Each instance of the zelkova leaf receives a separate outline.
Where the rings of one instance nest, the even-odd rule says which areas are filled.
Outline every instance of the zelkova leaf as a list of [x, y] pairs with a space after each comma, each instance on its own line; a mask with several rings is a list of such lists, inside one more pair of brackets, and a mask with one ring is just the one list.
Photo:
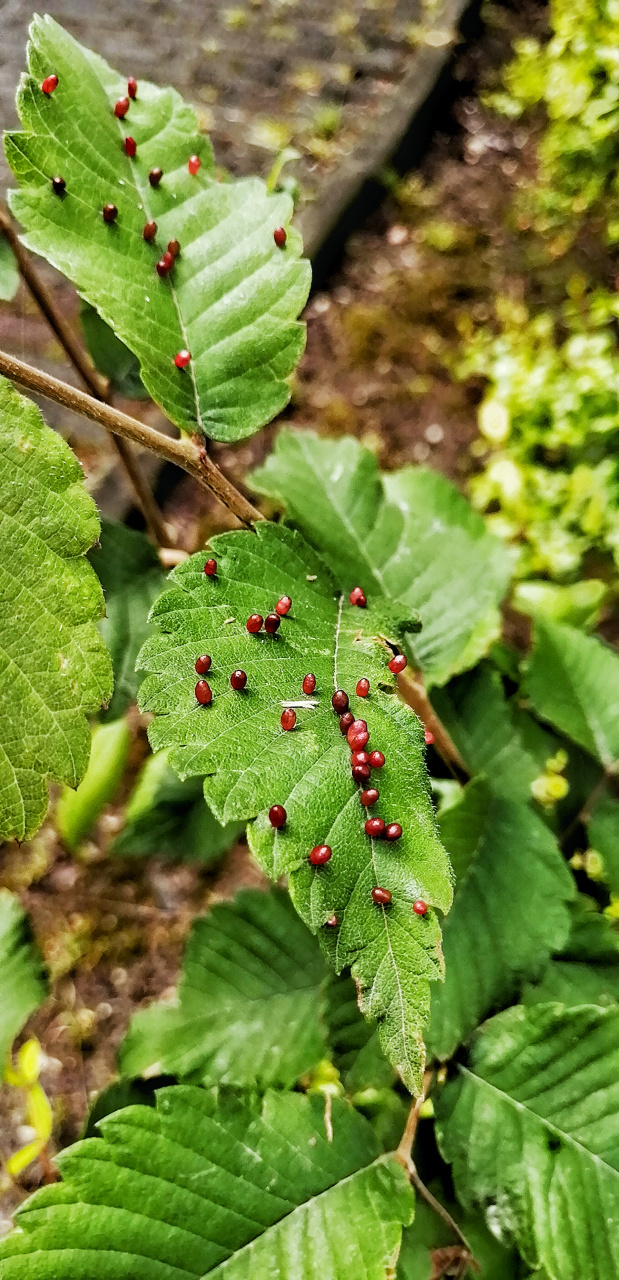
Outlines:
[[[25, 131], [6, 135], [6, 155], [22, 190], [12, 193], [11, 207], [27, 231], [23, 241], [64, 273], [140, 361], [141, 377], [150, 394], [178, 426], [222, 440], [235, 440], [252, 434], [285, 406], [290, 395], [287, 380], [304, 347], [304, 327], [295, 320], [309, 292], [309, 265], [300, 259], [301, 241], [289, 224], [293, 205], [286, 194], [270, 195], [263, 182], [252, 178], [231, 182], [217, 181], [209, 141], [199, 134], [195, 113], [172, 89], [161, 89], [141, 80], [123, 118], [115, 117], [114, 104], [126, 96], [126, 81], [99, 57], [80, 45], [49, 17], [35, 18], [30, 31], [29, 70], [18, 91], [18, 110]], [[172, 239], [180, 243], [180, 254], [166, 277], [160, 277], [155, 267]], [[282, 224], [288, 229], [285, 249], [276, 247], [272, 232]], [[39, 87], [51, 72], [58, 76], [58, 87], [48, 96]], [[192, 353], [189, 367], [177, 369], [173, 357], [184, 348]], [[65, 180], [64, 195], [56, 195], [50, 181], [57, 174]], [[115, 220], [106, 223], [101, 210], [110, 203], [118, 210]], [[143, 239], [144, 225], [154, 220], [157, 228], [154, 240]], [[123, 140], [129, 135], [136, 143], [135, 156], [126, 155]], [[198, 173], [187, 170], [193, 154], [202, 162]], [[148, 175], [159, 168], [164, 174], [153, 186]]]
[[440, 832], [452, 858], [456, 877], [456, 891], [453, 909], [444, 927], [445, 985], [434, 991], [428, 1040], [433, 1052], [442, 1059], [451, 1056], [459, 1043], [468, 1037], [482, 1019], [517, 996], [524, 981], [539, 977], [552, 952], [562, 948], [571, 926], [567, 903], [574, 895], [573, 881], [552, 833], [538, 816], [524, 804], [494, 795], [486, 783], [479, 779], [468, 786], [460, 801], [444, 813]]
[[[142, 682], [140, 706], [156, 714], [149, 733], [155, 749], [168, 748], [170, 764], [182, 775], [205, 774], [205, 797], [220, 821], [249, 820], [248, 836], [251, 848], [272, 879], [287, 874], [294, 903], [338, 970], [351, 965], [364, 1011], [378, 1021], [383, 1047], [410, 1087], [419, 1085], [423, 1053], [421, 1034], [429, 1006], [428, 979], [441, 977], [440, 932], [432, 906], [447, 911], [452, 898], [448, 861], [437, 835], [423, 756], [423, 732], [417, 717], [389, 691], [394, 679], [386, 666], [391, 654], [382, 637], [399, 635], [381, 600], [362, 610], [340, 594], [325, 564], [294, 530], [265, 522], [255, 531], [222, 535], [212, 541], [218, 572], [213, 578], [203, 573], [204, 555], [192, 557], [172, 573], [172, 588], [154, 605], [153, 616], [161, 632], [146, 642], [139, 662], [152, 673]], [[368, 837], [363, 828], [368, 815], [351, 774], [350, 751], [330, 702], [337, 688], [347, 691], [354, 714], [367, 721], [371, 747], [383, 751], [387, 763], [373, 774], [381, 796], [370, 812], [402, 827], [401, 838], [393, 842]], [[245, 622], [250, 614], [267, 615], [284, 594], [293, 602], [276, 635], [247, 633]], [[210, 707], [197, 704], [195, 658], [205, 652], [212, 657]], [[307, 857], [314, 846], [329, 844], [334, 856], [322, 867], [311, 866]], [[276, 831], [267, 817], [274, 803], [286, 807], [286, 825]], [[296, 707], [297, 727], [287, 732], [281, 726], [282, 709]], [[248, 685], [241, 693], [230, 688], [231, 670], [245, 671]], [[377, 886], [392, 893], [391, 905], [379, 905], [371, 896]], [[308, 672], [316, 675], [315, 693], [304, 696], [301, 683]], [[354, 690], [361, 676], [370, 680], [370, 696], [357, 698]], [[431, 907], [423, 918], [413, 912], [412, 903], [422, 897]], [[326, 924], [335, 913], [337, 926]]]
[[86, 717], [110, 697], [112, 685], [111, 663], [96, 624], [103, 611], [103, 593], [84, 554], [98, 538], [99, 526], [95, 505], [84, 489], [81, 467], [62, 438], [46, 426], [36, 405], [19, 395], [7, 381], [0, 379], [0, 838], [28, 838], [42, 822], [48, 803], [47, 778], [77, 786], [86, 768], [90, 749], [90, 733]]
[[493, 1230], [506, 1241], [514, 1239], [527, 1262], [553, 1280], [615, 1280], [619, 1268], [619, 1009], [602, 1010], [588, 1005], [566, 1011], [560, 1005], [548, 1004], [526, 1009], [518, 1006], [494, 1018], [478, 1033], [470, 1064], [444, 1091], [437, 1108], [438, 1137], [444, 1157], [452, 1163], [457, 1195], [467, 1210], [480, 1203]]
[[606, 768], [610, 768], [619, 758], [619, 656], [600, 641], [570, 627], [539, 620], [536, 625], [536, 636], [524, 686], [536, 713], [586, 750]]
[[41, 957], [30, 939], [27, 919], [16, 897], [4, 889], [0, 889], [0, 1077], [13, 1040], [22, 1028], [30, 1014], [42, 1004], [47, 994]]
[[18, 1229], [0, 1243], [0, 1265], [3, 1280], [68, 1280], [87, 1275], [93, 1280], [264, 1280], [270, 1276], [285, 1280], [389, 1280], [398, 1257], [402, 1227], [413, 1217], [414, 1197], [404, 1171], [391, 1155], [381, 1155], [370, 1125], [346, 1103], [335, 1098], [332, 1110], [333, 1141], [327, 1140], [323, 1100], [292, 1093], [270, 1093], [257, 1104], [234, 1095], [178, 1085], [158, 1092], [156, 1109], [133, 1105], [100, 1121], [102, 1138], [85, 1139], [57, 1157], [65, 1181], [37, 1192], [18, 1212]]
[[274, 451], [252, 476], [252, 486], [284, 507], [289, 518], [326, 560], [340, 586], [348, 591], [358, 583], [407, 609], [419, 611], [423, 625], [420, 635], [407, 641], [408, 651], [422, 668], [428, 684], [444, 684], [452, 674], [474, 665], [500, 633], [499, 605], [507, 589], [510, 575], [509, 556], [496, 538], [487, 532], [482, 518], [446, 478], [427, 469], [408, 467], [391, 474], [380, 473], [374, 455], [350, 437], [337, 441], [322, 439], [309, 431], [298, 432], [286, 429], [279, 432]]
[[294, 911], [287, 893], [274, 889], [269, 895], [255, 890], [238, 893], [233, 903], [216, 905], [207, 917], [195, 920], [186, 950], [177, 1001], [172, 1005], [159, 1002], [136, 1014], [119, 1055], [123, 1075], [152, 1074], [153, 1069], [204, 1084], [218, 1083], [241, 1086], [290, 1086], [327, 1054], [322, 990], [327, 970], [317, 942]]

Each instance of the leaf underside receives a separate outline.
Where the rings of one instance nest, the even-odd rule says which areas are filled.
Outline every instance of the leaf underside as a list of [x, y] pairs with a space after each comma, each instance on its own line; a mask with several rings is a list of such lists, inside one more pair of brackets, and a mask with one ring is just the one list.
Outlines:
[[87, 766], [91, 735], [86, 718], [111, 696], [112, 666], [96, 625], [104, 609], [100, 585], [84, 554], [98, 538], [99, 524], [95, 505], [84, 489], [81, 467], [62, 438], [46, 426], [36, 405], [19, 395], [7, 381], [0, 383], [0, 837], [24, 839], [32, 835], [44, 818], [48, 803], [47, 778], [77, 786]]
[[6, 890], [0, 888], [0, 1071], [3, 1066], [14, 1038], [22, 1028], [30, 1014], [43, 1003], [47, 992], [40, 955], [30, 941], [25, 915], [17, 898]]
[[344, 1102], [333, 1100], [333, 1141], [326, 1139], [323, 1099], [291, 1093], [268, 1093], [259, 1105], [229, 1093], [178, 1085], [158, 1092], [156, 1109], [133, 1105], [101, 1121], [102, 1138], [86, 1139], [61, 1153], [58, 1160], [65, 1181], [39, 1191], [18, 1213], [19, 1228], [0, 1245], [0, 1264], [4, 1280], [131, 1280], [258, 1280], [277, 1276], [282, 1280], [386, 1280], [397, 1260], [402, 1226], [412, 1219], [414, 1199], [404, 1171], [391, 1156], [381, 1156], [370, 1125]]
[[[5, 135], [5, 151], [21, 189], [11, 195], [11, 208], [26, 230], [23, 242], [63, 272], [139, 360], [143, 384], [173, 422], [185, 430], [229, 441], [251, 435], [280, 411], [289, 399], [288, 379], [303, 349], [305, 328], [296, 321], [309, 289], [309, 265], [300, 259], [301, 238], [289, 225], [293, 205], [286, 194], [270, 195], [259, 179], [218, 182], [209, 141], [199, 134], [194, 110], [174, 91], [142, 82], [124, 120], [114, 117], [114, 102], [126, 95], [126, 80], [47, 17], [36, 18], [30, 29], [29, 72], [22, 79], [16, 103], [24, 131]], [[170, 240], [178, 240], [182, 251], [167, 279], [159, 278], [154, 267]], [[59, 76], [58, 88], [47, 97], [39, 86], [50, 72]], [[173, 358], [182, 348], [191, 351], [191, 365], [177, 370]], [[273, 230], [286, 225], [288, 242], [283, 250], [274, 245]], [[157, 237], [148, 244], [141, 235], [146, 221], [157, 221]], [[117, 221], [107, 224], [101, 210], [110, 202], [118, 208]], [[53, 193], [51, 178], [62, 175], [67, 186], [62, 198]], [[133, 136], [138, 148], [133, 160], [125, 154], [124, 137]], [[196, 153], [203, 164], [196, 176], [189, 173], [186, 162]], [[156, 166], [164, 171], [158, 187], [150, 186], [148, 174]]]
[[199, 1083], [265, 1087], [277, 1085], [289, 1087], [328, 1053], [321, 1019], [323, 1002], [321, 990], [327, 971], [319, 947], [294, 910], [287, 893], [275, 889], [269, 894], [251, 890], [238, 894], [233, 903], [216, 905], [207, 917], [195, 920], [185, 955], [176, 1005], [155, 1004], [135, 1016], [120, 1054], [121, 1072], [127, 1076], [164, 1072]]
[[[212, 540], [219, 571], [213, 579], [203, 575], [204, 555], [192, 557], [172, 573], [173, 588], [158, 599], [152, 614], [161, 632], [147, 641], [139, 661], [150, 673], [141, 687], [141, 707], [156, 714], [149, 733], [154, 749], [169, 748], [169, 761], [180, 775], [205, 774], [205, 796], [219, 820], [249, 819], [248, 837], [253, 851], [271, 878], [287, 875], [294, 904], [338, 970], [350, 965], [360, 989], [361, 1008], [378, 1021], [383, 1048], [410, 1088], [419, 1086], [423, 1057], [422, 1030], [429, 1006], [429, 979], [441, 976], [440, 933], [434, 911], [421, 918], [411, 911], [416, 897], [445, 912], [452, 901], [448, 862], [436, 832], [423, 756], [423, 733], [418, 718], [389, 691], [394, 680], [386, 665], [391, 653], [380, 639], [391, 627], [381, 602], [362, 611], [340, 595], [326, 566], [298, 534], [283, 526], [264, 523], [253, 533], [237, 532]], [[330, 703], [335, 687], [349, 691], [353, 711], [368, 722], [371, 745], [383, 750], [387, 763], [376, 777], [381, 799], [371, 813], [402, 824], [403, 836], [396, 844], [370, 839], [364, 832], [365, 811], [350, 773], [350, 752]], [[250, 613], [267, 614], [284, 593], [294, 602], [276, 637], [248, 634], [244, 624]], [[212, 705], [203, 708], [195, 702], [195, 658], [204, 651], [211, 655]], [[318, 870], [307, 863], [311, 847], [324, 842], [333, 848], [332, 860]], [[291, 733], [281, 728], [282, 705], [297, 702], [297, 725]], [[269, 824], [268, 809], [275, 803], [286, 806], [286, 826], [277, 832]], [[242, 694], [231, 690], [228, 676], [235, 667], [247, 672], [247, 687]], [[375, 885], [391, 890], [393, 901], [389, 908], [375, 905], [370, 894]], [[316, 675], [315, 695], [303, 696], [302, 679], [309, 671]], [[356, 682], [364, 675], [371, 683], [370, 697], [355, 697]], [[337, 929], [325, 924], [336, 913]]]
[[582, 1006], [568, 1011], [553, 1003], [526, 1009], [518, 1006], [496, 1017], [478, 1033], [470, 1065], [444, 1090], [436, 1116], [442, 1155], [452, 1163], [456, 1190], [466, 1209], [481, 1204], [495, 1233], [514, 1239], [527, 1262], [553, 1280], [615, 1280], [619, 1273], [619, 1113], [617, 1102], [619, 1063], [619, 1010]]
[[289, 518], [327, 562], [339, 586], [347, 592], [357, 584], [382, 595], [405, 610], [419, 612], [423, 626], [419, 636], [407, 638], [406, 649], [423, 671], [427, 685], [444, 684], [451, 675], [474, 665], [500, 633], [499, 605], [508, 588], [510, 573], [509, 558], [498, 540], [487, 532], [484, 521], [446, 478], [425, 468], [407, 467], [396, 473], [380, 474], [375, 456], [351, 437], [336, 441], [319, 438], [312, 431], [280, 430], [273, 452], [251, 478], [253, 486], [285, 509]]

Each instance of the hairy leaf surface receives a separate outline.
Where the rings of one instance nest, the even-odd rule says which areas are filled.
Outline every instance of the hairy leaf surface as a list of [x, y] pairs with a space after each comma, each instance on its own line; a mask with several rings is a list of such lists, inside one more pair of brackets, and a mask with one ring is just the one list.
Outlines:
[[30, 1014], [42, 1004], [47, 994], [47, 990], [40, 954], [31, 941], [27, 919], [17, 898], [7, 890], [0, 888], [0, 1077], [13, 1040], [22, 1028]]
[[510, 573], [508, 558], [500, 542], [487, 532], [482, 519], [446, 478], [427, 469], [407, 467], [396, 473], [380, 474], [374, 455], [350, 437], [337, 441], [322, 439], [311, 432], [280, 431], [273, 452], [251, 478], [255, 488], [284, 507], [291, 520], [326, 560], [341, 588], [348, 591], [357, 584], [420, 614], [423, 625], [420, 635], [407, 641], [408, 652], [422, 668], [428, 684], [443, 684], [453, 673], [473, 666], [500, 632], [498, 606], [507, 589]]
[[[304, 328], [295, 320], [307, 297], [310, 265], [300, 260], [301, 238], [289, 225], [293, 205], [286, 194], [270, 195], [259, 179], [217, 182], [209, 141], [199, 134], [194, 110], [175, 92], [142, 81], [124, 119], [114, 117], [114, 103], [126, 95], [126, 81], [95, 54], [81, 46], [50, 17], [36, 18], [30, 29], [29, 68], [18, 92], [18, 111], [25, 131], [6, 135], [6, 155], [22, 190], [12, 194], [11, 207], [27, 231], [23, 241], [64, 273], [139, 360], [144, 386], [170, 418], [182, 428], [221, 440], [235, 440], [252, 434], [285, 406], [290, 395], [287, 380], [303, 349]], [[176, 239], [182, 248], [170, 275], [162, 280], [154, 268], [170, 240]], [[57, 89], [47, 97], [39, 88], [44, 77], [53, 72], [60, 78]], [[274, 245], [273, 230], [286, 224], [288, 236], [284, 251]], [[177, 370], [173, 358], [182, 348], [191, 351], [191, 365]], [[154, 219], [157, 225], [156, 239], [147, 244], [142, 235], [144, 224]], [[60, 199], [51, 188], [52, 176], [63, 176], [67, 189]], [[110, 202], [118, 208], [117, 221], [107, 224], [101, 210]], [[134, 138], [138, 152], [132, 160], [124, 153], [124, 137]], [[203, 163], [197, 175], [188, 173], [187, 162], [195, 153]], [[156, 166], [164, 171], [158, 187], [150, 186], [148, 174]]]
[[445, 984], [433, 992], [429, 1042], [438, 1057], [449, 1057], [485, 1016], [517, 995], [524, 981], [540, 975], [552, 952], [558, 950], [567, 939], [570, 923], [567, 901], [574, 896], [573, 882], [553, 835], [528, 806], [496, 796], [482, 780], [470, 783], [460, 801], [445, 812], [441, 822], [441, 834], [452, 859], [456, 876], [456, 891], [453, 909], [444, 926]]
[[619, 1009], [582, 1006], [568, 1011], [552, 1003], [531, 1008], [516, 1007], [495, 1018], [478, 1033], [470, 1065], [444, 1091], [437, 1110], [439, 1141], [445, 1158], [452, 1162], [457, 1194], [467, 1210], [477, 1203], [483, 1206], [492, 1229], [514, 1239], [527, 1262], [534, 1268], [541, 1267], [551, 1280], [614, 1280], [619, 1272]]
[[412, 1220], [414, 1200], [405, 1172], [391, 1155], [381, 1156], [370, 1125], [342, 1100], [332, 1102], [333, 1142], [326, 1138], [323, 1100], [292, 1093], [268, 1093], [260, 1104], [190, 1086], [179, 1086], [159, 1091], [156, 1108], [131, 1106], [101, 1121], [102, 1139], [87, 1139], [61, 1153], [58, 1160], [65, 1181], [39, 1191], [18, 1211], [19, 1228], [0, 1245], [3, 1280], [111, 1280], [263, 1280], [271, 1276], [288, 1280], [389, 1280], [398, 1256], [402, 1226]]
[[84, 554], [98, 538], [99, 526], [96, 508], [84, 488], [81, 467], [63, 439], [47, 427], [33, 402], [20, 396], [6, 380], [0, 380], [0, 838], [28, 838], [44, 819], [48, 801], [47, 778], [77, 786], [86, 768], [90, 749], [90, 733], [86, 717], [110, 697], [112, 686], [111, 664], [96, 624], [104, 609], [100, 586]]
[[[222, 535], [212, 541], [219, 572], [211, 579], [203, 573], [204, 553], [185, 562], [172, 575], [173, 588], [156, 603], [153, 614], [161, 633], [147, 641], [139, 661], [151, 672], [141, 687], [141, 707], [156, 714], [150, 733], [154, 748], [169, 748], [170, 764], [182, 775], [205, 774], [205, 795], [220, 822], [249, 818], [248, 838], [254, 852], [272, 879], [288, 874], [292, 897], [304, 921], [316, 932], [336, 969], [350, 966], [359, 985], [362, 1009], [379, 1022], [383, 1047], [410, 1087], [419, 1083], [423, 1052], [421, 1032], [429, 1007], [428, 980], [441, 975], [438, 922], [432, 909], [423, 919], [411, 911], [416, 897], [444, 911], [451, 905], [451, 884], [447, 859], [437, 835], [423, 756], [423, 733], [417, 717], [393, 695], [384, 635], [398, 636], [398, 627], [381, 606], [356, 609], [339, 593], [326, 565], [298, 534], [285, 527], [264, 522], [255, 531]], [[350, 752], [330, 703], [335, 688], [348, 690], [353, 711], [368, 722], [371, 746], [383, 750], [387, 763], [376, 777], [381, 799], [371, 812], [402, 824], [403, 836], [394, 844], [365, 836], [365, 812], [350, 770]], [[244, 624], [251, 613], [266, 615], [284, 593], [294, 604], [276, 636], [248, 633]], [[195, 658], [204, 651], [211, 655], [212, 705], [198, 706], [195, 696]], [[334, 856], [317, 870], [307, 860], [313, 845], [329, 843]], [[275, 832], [267, 816], [274, 802], [286, 806], [286, 826]], [[282, 707], [296, 703], [298, 725], [289, 733], [280, 726]], [[229, 674], [236, 667], [247, 672], [247, 687], [241, 694], [230, 689]], [[375, 906], [370, 893], [376, 885], [393, 893], [390, 907]], [[308, 671], [316, 675], [315, 695], [304, 697], [301, 682]], [[370, 697], [355, 697], [356, 682], [363, 676], [370, 680]], [[335, 912], [337, 928], [325, 925]]]
[[536, 636], [524, 687], [537, 714], [564, 733], [588, 752], [606, 768], [610, 768], [619, 758], [619, 657], [598, 639], [567, 626], [539, 621], [536, 625]]
[[273, 889], [268, 895], [254, 890], [239, 893], [232, 904], [218, 904], [209, 915], [194, 922], [184, 959], [178, 994], [175, 1004], [156, 1003], [136, 1014], [120, 1053], [120, 1068], [125, 1076], [152, 1074], [153, 1069], [204, 1084], [254, 1085], [263, 1089], [274, 1084], [289, 1087], [301, 1076], [327, 1054], [321, 990], [328, 970], [315, 939], [296, 914], [287, 893]]

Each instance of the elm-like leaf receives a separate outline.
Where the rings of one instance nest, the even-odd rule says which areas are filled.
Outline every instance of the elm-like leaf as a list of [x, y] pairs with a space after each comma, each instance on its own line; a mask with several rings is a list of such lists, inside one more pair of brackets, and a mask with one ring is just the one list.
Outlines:
[[558, 729], [596, 759], [606, 769], [611, 769], [619, 760], [619, 656], [595, 637], [586, 635], [571, 627], [538, 620], [535, 629], [535, 643], [528, 666], [524, 687], [537, 714]]
[[291, 521], [326, 560], [340, 587], [346, 592], [359, 583], [369, 594], [378, 592], [401, 609], [418, 611], [423, 625], [420, 636], [407, 638], [407, 651], [423, 671], [427, 685], [442, 685], [455, 673], [472, 667], [500, 634], [499, 605], [507, 590], [510, 576], [509, 557], [500, 542], [488, 532], [482, 518], [446, 478], [428, 469], [408, 467], [393, 473], [380, 473], [374, 455], [349, 436], [337, 441], [320, 438], [311, 431], [281, 430], [272, 453], [251, 478], [255, 489], [283, 507]]
[[619, 1008], [605, 1010], [585, 1005], [567, 1010], [554, 1003], [527, 1008], [515, 1007], [495, 1017], [478, 1032], [469, 1062], [438, 1098], [436, 1127], [443, 1156], [452, 1163], [456, 1193], [467, 1211], [481, 1205], [494, 1234], [506, 1242], [514, 1240], [528, 1264], [552, 1280], [614, 1280], [619, 1271]]
[[158, 1091], [156, 1109], [141, 1105], [124, 1108], [100, 1121], [101, 1138], [84, 1139], [57, 1156], [64, 1182], [40, 1189], [17, 1213], [18, 1228], [0, 1244], [1, 1280], [167, 1280], [333, 1280], [386, 1280], [394, 1275], [403, 1227], [412, 1220], [415, 1198], [404, 1170], [391, 1154], [382, 1155], [369, 1123], [344, 1100], [332, 1100], [332, 1140], [326, 1135], [324, 1098], [282, 1091], [268, 1093], [261, 1102], [191, 1086], [175, 1086]]
[[84, 489], [82, 469], [64, 439], [45, 425], [39, 409], [2, 378], [0, 382], [0, 838], [29, 838], [43, 821], [48, 803], [47, 778], [76, 787], [85, 772], [90, 752], [90, 731], [86, 717], [111, 697], [112, 675], [110, 660], [96, 625], [103, 612], [103, 597], [97, 578], [84, 555], [98, 538], [99, 523], [95, 505]]
[[[182, 429], [230, 442], [252, 434], [280, 411], [289, 399], [288, 379], [304, 347], [304, 327], [296, 321], [309, 289], [309, 264], [300, 259], [301, 236], [289, 226], [293, 204], [286, 194], [270, 194], [260, 180], [217, 181], [210, 144], [199, 132], [194, 110], [171, 88], [162, 89], [142, 80], [123, 120], [115, 118], [114, 103], [126, 95], [126, 80], [48, 17], [36, 17], [31, 25], [27, 73], [22, 79], [16, 103], [24, 131], [6, 134], [4, 150], [21, 189], [11, 195], [11, 208], [25, 229], [24, 243], [63, 272], [139, 360], [142, 381], [152, 397]], [[155, 267], [170, 240], [178, 240], [182, 250], [168, 278], [160, 278]], [[59, 84], [50, 96], [41, 92], [41, 81], [53, 71]], [[191, 365], [177, 370], [173, 358], [182, 348], [191, 351]], [[281, 224], [288, 230], [285, 249], [276, 248], [272, 232]], [[110, 202], [119, 210], [116, 222], [105, 223], [101, 209]], [[67, 185], [62, 198], [53, 192], [52, 176], [61, 175]], [[155, 220], [156, 238], [146, 243], [142, 234], [145, 223]], [[125, 154], [124, 137], [131, 136], [138, 146], [134, 159]], [[188, 160], [195, 153], [202, 161], [196, 175], [188, 172]], [[158, 186], [151, 186], [148, 173], [156, 167], [164, 171]]]
[[[361, 1008], [378, 1022], [383, 1048], [410, 1088], [419, 1087], [423, 1060], [422, 1029], [429, 1010], [429, 979], [441, 977], [440, 931], [433, 907], [446, 912], [452, 899], [448, 861], [437, 834], [424, 760], [423, 730], [415, 714], [394, 695], [386, 636], [397, 642], [399, 629], [382, 601], [357, 609], [340, 593], [326, 565], [300, 535], [284, 526], [263, 522], [252, 533], [241, 531], [212, 539], [218, 568], [215, 578], [203, 574], [204, 554], [192, 557], [172, 572], [171, 587], [154, 606], [153, 617], [161, 633], [147, 640], [139, 662], [150, 672], [140, 690], [140, 706], [156, 715], [149, 732], [154, 749], [168, 748], [170, 763], [181, 776], [205, 774], [205, 796], [220, 821], [249, 820], [248, 837], [252, 850], [273, 880], [287, 874], [294, 903], [338, 970], [350, 966], [359, 987]], [[348, 691], [354, 713], [368, 722], [371, 746], [383, 750], [387, 764], [374, 777], [381, 796], [372, 813], [402, 825], [402, 838], [395, 843], [368, 838], [363, 828], [367, 815], [350, 772], [350, 751], [330, 702], [336, 687]], [[249, 635], [244, 624], [251, 613], [268, 614], [283, 594], [294, 602], [277, 635]], [[212, 705], [200, 706], [195, 699], [195, 658], [204, 651], [211, 655]], [[334, 856], [318, 870], [307, 862], [313, 845], [330, 844]], [[283, 804], [288, 814], [285, 827], [275, 831], [267, 816], [272, 804]], [[281, 729], [282, 708], [296, 703], [297, 725], [290, 733]], [[232, 691], [228, 677], [238, 667], [248, 674], [244, 692]], [[370, 895], [377, 885], [393, 893], [390, 907], [376, 905]], [[309, 698], [302, 693], [303, 676], [315, 673], [317, 689]], [[431, 907], [425, 918], [414, 915], [411, 904], [421, 896]], [[355, 696], [358, 678], [370, 679], [370, 697]], [[326, 923], [335, 912], [336, 928]]]

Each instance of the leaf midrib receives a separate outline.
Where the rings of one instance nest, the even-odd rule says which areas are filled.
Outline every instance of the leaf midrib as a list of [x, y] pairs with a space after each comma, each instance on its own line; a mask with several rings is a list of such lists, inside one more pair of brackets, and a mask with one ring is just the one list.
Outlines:
[[510, 1094], [469, 1068], [460, 1066], [461, 1073], [476, 1083], [480, 1083], [489, 1089], [500, 1098], [525, 1115], [534, 1119], [564, 1142], [574, 1148], [581, 1159], [586, 1157], [600, 1165], [602, 1169], [614, 1174], [619, 1180], [619, 1171], [607, 1161], [585, 1146], [577, 1139], [531, 1108], [520, 1102]]

